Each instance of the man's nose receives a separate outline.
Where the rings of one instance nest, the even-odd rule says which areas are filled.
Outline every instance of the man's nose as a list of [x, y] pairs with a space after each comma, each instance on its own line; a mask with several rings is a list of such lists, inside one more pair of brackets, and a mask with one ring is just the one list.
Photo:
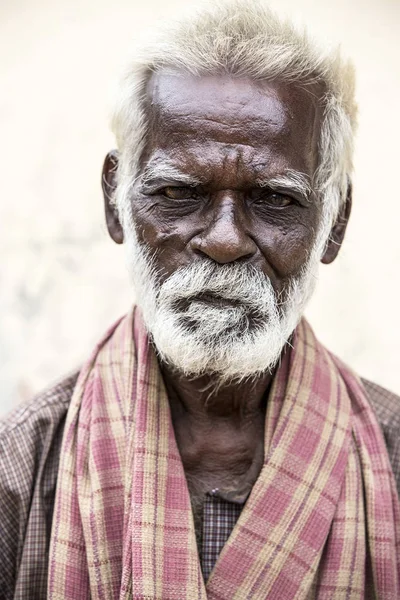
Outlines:
[[191, 248], [195, 253], [204, 255], [218, 263], [223, 264], [245, 259], [249, 259], [257, 252], [257, 248], [256, 244], [250, 235], [246, 226], [246, 219], [242, 209], [236, 205], [239, 204], [234, 199], [225, 197], [219, 202], [217, 207], [213, 211], [209, 224], [191, 240]]

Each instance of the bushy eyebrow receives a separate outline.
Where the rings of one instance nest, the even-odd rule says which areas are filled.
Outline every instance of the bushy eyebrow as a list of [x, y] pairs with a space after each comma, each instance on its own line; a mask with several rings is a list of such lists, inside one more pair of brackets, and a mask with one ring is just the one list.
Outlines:
[[309, 201], [313, 191], [309, 176], [299, 171], [287, 169], [284, 173], [269, 177], [257, 178], [256, 183], [261, 187], [267, 187], [272, 190], [280, 191], [284, 190], [298, 194], [302, 196], [304, 200]]
[[200, 185], [204, 182], [196, 177], [182, 171], [174, 165], [165, 161], [152, 164], [151, 163], [146, 166], [141, 176], [141, 182], [142, 186], [150, 186], [158, 181], [173, 182], [177, 182], [191, 187], [195, 187]]
[[[150, 163], [145, 167], [140, 179], [142, 187], [156, 187], [161, 182], [166, 183], [170, 182], [173, 183], [178, 182], [183, 185], [194, 187], [204, 184], [205, 181], [193, 175], [180, 170], [177, 166], [167, 161], [158, 161], [155, 163]], [[267, 187], [272, 190], [279, 191], [286, 191], [298, 194], [305, 200], [309, 201], [312, 190], [309, 176], [299, 171], [288, 169], [283, 173], [268, 177], [257, 177], [255, 181], [256, 186]]]

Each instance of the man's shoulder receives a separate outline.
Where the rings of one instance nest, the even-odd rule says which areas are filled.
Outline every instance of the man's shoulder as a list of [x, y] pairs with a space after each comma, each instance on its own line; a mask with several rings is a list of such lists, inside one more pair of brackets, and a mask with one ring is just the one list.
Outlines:
[[[27, 581], [34, 582], [32, 598], [40, 599], [46, 596], [47, 560], [48, 546], [61, 445], [65, 419], [78, 374], [74, 373], [60, 381], [35, 397], [34, 399], [16, 408], [0, 422], [0, 507], [2, 535], [0, 537], [0, 587], [3, 598], [26, 597], [25, 580], [18, 577], [19, 569], [24, 570]], [[17, 592], [18, 584], [21, 588]]]
[[53, 454], [53, 447], [60, 444], [65, 418], [76, 382], [78, 373], [73, 373], [59, 381], [27, 402], [17, 407], [8, 415], [0, 421], [0, 488], [21, 493], [35, 483], [31, 478], [36, 476], [39, 470], [43, 470], [43, 462], [47, 456]]
[[66, 415], [76, 382], [78, 374], [74, 373], [66, 377], [39, 394], [31, 400], [18, 406], [0, 422], [0, 489], [7, 489], [18, 494], [29, 493], [29, 489], [34, 485], [34, 479], [37, 475], [39, 470], [43, 470], [43, 464], [49, 455], [54, 454], [54, 447], [60, 445]]
[[[16, 436], [24, 441], [24, 446], [40, 441], [47, 437], [48, 430], [54, 432], [59, 429], [59, 425], [64, 421], [76, 383], [79, 373], [78, 371], [61, 379], [37, 395], [30, 401], [19, 406], [8, 415], [0, 421], [0, 448], [5, 445]], [[361, 378], [366, 394], [376, 414], [377, 418], [386, 438], [395, 436], [399, 436], [400, 442], [400, 396], [367, 379]]]
[[362, 378], [362, 382], [364, 386], [368, 398], [375, 411], [380, 424], [383, 429], [388, 428], [396, 430], [400, 432], [400, 397], [394, 393], [379, 385], [366, 379]]
[[57, 381], [57, 382], [38, 394], [32, 399], [18, 406], [7, 415], [0, 420], [0, 442], [6, 440], [11, 433], [34, 429], [36, 423], [46, 424], [48, 420], [57, 420], [57, 418], [63, 418], [68, 408], [69, 404], [78, 376], [78, 372], [75, 372]]
[[361, 379], [369, 400], [374, 410], [383, 433], [388, 453], [392, 468], [396, 481], [398, 491], [400, 497], [400, 397], [392, 392], [375, 383], [365, 379]]

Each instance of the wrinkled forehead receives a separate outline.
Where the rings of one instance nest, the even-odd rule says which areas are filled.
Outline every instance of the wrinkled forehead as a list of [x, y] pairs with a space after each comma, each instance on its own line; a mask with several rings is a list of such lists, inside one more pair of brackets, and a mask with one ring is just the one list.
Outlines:
[[153, 149], [190, 147], [202, 145], [203, 150], [208, 144], [256, 149], [269, 153], [273, 150], [284, 155], [302, 157], [309, 171], [317, 167], [317, 150], [322, 118], [321, 91], [317, 85], [309, 86], [305, 89], [297, 85], [275, 81], [255, 81], [248, 78], [235, 78], [229, 75], [209, 76], [194, 76], [177, 72], [157, 72], [150, 77], [147, 89], [149, 125], [149, 153]]

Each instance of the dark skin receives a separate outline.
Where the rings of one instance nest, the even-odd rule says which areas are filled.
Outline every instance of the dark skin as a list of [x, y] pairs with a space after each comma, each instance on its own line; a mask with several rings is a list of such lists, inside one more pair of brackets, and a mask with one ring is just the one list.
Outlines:
[[[194, 77], [178, 73], [168, 74], [160, 72], [152, 75], [147, 88], [149, 128], [146, 146], [140, 161], [141, 174], [146, 167], [157, 173], [167, 162], [186, 177], [155, 177], [144, 187], [139, 178], [132, 191], [132, 210], [139, 240], [157, 254], [157, 271], [162, 282], [177, 269], [205, 257], [220, 264], [242, 261], [255, 266], [268, 276], [277, 295], [282, 290], [288, 279], [298, 274], [313, 247], [321, 218], [321, 207], [314, 193], [305, 199], [287, 189], [271, 191], [259, 182], [292, 170], [305, 174], [311, 182], [319, 161], [318, 145], [322, 116], [319, 99], [324, 91], [316, 84], [306, 89], [278, 82], [258, 82], [221, 76]], [[163, 363], [162, 369], [170, 401], [173, 422], [194, 506], [199, 505], [205, 492], [218, 488], [227, 498], [241, 500], [247, 496], [257, 478], [263, 462], [265, 406], [272, 375], [267, 373], [255, 380], [214, 388], [215, 376], [210, 375], [189, 379]], [[115, 187], [116, 153], [112, 152], [106, 158], [103, 171], [103, 186], [108, 230], [114, 242], [123, 243], [123, 232], [116, 213], [109, 200]], [[331, 232], [322, 260], [326, 265], [336, 258], [344, 237], [351, 206], [351, 190], [349, 185], [347, 200]], [[187, 184], [188, 177], [199, 183], [192, 186]], [[217, 389], [212, 395], [204, 390]]]

